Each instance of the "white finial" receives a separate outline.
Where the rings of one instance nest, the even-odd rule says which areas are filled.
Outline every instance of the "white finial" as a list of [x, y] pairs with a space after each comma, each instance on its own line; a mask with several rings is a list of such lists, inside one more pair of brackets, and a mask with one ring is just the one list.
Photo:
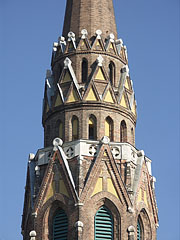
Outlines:
[[109, 144], [110, 142], [110, 141], [109, 137], [105, 136], [101, 139], [101, 142], [104, 144]]
[[72, 62], [71, 61], [67, 56], [66, 59], [64, 61], [64, 68], [66, 68], [70, 65], [71, 65]]
[[58, 47], [58, 42], [54, 42], [53, 45], [53, 47]]
[[86, 29], [83, 29], [81, 32], [82, 36], [81, 39], [85, 39], [87, 37], [88, 33]]
[[102, 39], [101, 38], [102, 31], [100, 30], [96, 30], [96, 34], [98, 39]]
[[59, 45], [62, 44], [66, 45], [66, 42], [64, 37], [62, 36], [58, 38], [58, 41]]
[[113, 42], [114, 42], [115, 37], [113, 33], [112, 32], [109, 36], [110, 41]]
[[104, 60], [102, 56], [100, 54], [98, 58], [97, 57], [98, 66], [102, 66], [102, 64]]
[[32, 153], [30, 153], [29, 156], [28, 161], [31, 162], [35, 157], [36, 156]]
[[71, 32], [69, 32], [68, 35], [68, 41], [73, 41], [71, 40], [75, 41], [75, 33]]
[[31, 231], [29, 235], [30, 235], [31, 239], [30, 237], [30, 240], [35, 240], [36, 238], [36, 231], [32, 230], [34, 231]]
[[61, 146], [63, 145], [63, 141], [59, 138], [55, 138], [53, 141], [53, 145], [54, 147]]

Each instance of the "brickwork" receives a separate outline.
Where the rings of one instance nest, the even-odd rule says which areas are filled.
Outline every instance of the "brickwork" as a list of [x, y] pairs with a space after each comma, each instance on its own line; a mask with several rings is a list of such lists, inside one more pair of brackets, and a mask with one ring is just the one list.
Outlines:
[[[62, 50], [61, 43], [55, 44], [52, 61], [52, 76], [53, 82], [48, 82], [51, 86], [49, 90], [46, 82], [44, 101], [43, 117], [42, 121], [44, 129], [44, 147], [50, 149], [46, 157], [46, 151], [38, 152], [34, 158], [29, 160], [28, 174], [24, 206], [22, 226], [23, 240], [29, 240], [29, 232], [34, 229], [37, 234], [36, 240], [53, 240], [53, 219], [58, 209], [63, 209], [68, 219], [68, 240], [94, 240], [95, 230], [94, 218], [97, 212], [102, 206], [106, 206], [112, 214], [114, 223], [113, 240], [137, 240], [137, 223], [139, 218], [142, 225], [142, 240], [156, 240], [156, 228], [158, 224], [157, 210], [151, 173], [147, 164], [147, 159], [142, 151], [138, 151], [135, 147], [136, 107], [133, 87], [129, 77], [128, 62], [125, 48], [122, 43], [118, 45], [117, 33], [112, 0], [67, 0], [66, 12], [65, 17], [62, 42], [66, 40], [66, 47]], [[59, 125], [61, 121], [63, 128], [62, 139], [66, 148], [76, 147], [76, 153], [72, 156], [66, 156], [67, 152], [61, 143], [53, 144], [53, 140], [59, 136]], [[111, 144], [106, 137], [105, 124], [107, 118], [111, 119], [112, 135]], [[78, 136], [80, 140], [74, 141], [73, 137], [72, 120], [75, 116], [78, 120]], [[92, 115], [94, 120], [95, 138], [89, 142], [89, 119]], [[87, 73], [88, 77], [86, 81], [82, 78], [82, 63], [85, 58], [88, 66]], [[95, 99], [86, 99], [92, 86]], [[85, 28], [89, 34], [82, 37], [81, 30]], [[90, 155], [90, 147], [95, 146], [96, 153]], [[64, 184], [64, 193], [60, 186], [61, 179]], [[74, 32], [76, 36], [67, 36], [70, 31]], [[96, 79], [99, 68], [101, 72], [100, 77]], [[112, 154], [118, 149], [118, 157]], [[102, 34], [96, 33], [98, 29], [102, 30]], [[87, 151], [81, 151], [83, 145]], [[109, 98], [105, 99], [107, 93], [109, 93]], [[59, 103], [55, 104], [59, 95]], [[55, 89], [52, 95], [51, 88]], [[66, 80], [66, 73], [69, 74]], [[71, 95], [71, 100], [67, 101]], [[48, 147], [54, 145], [52, 149]]]

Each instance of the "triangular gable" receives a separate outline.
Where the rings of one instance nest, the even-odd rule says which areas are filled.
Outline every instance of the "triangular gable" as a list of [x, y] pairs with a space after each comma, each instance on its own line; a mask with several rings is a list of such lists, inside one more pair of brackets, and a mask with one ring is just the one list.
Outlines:
[[97, 36], [92, 45], [92, 48], [90, 49], [94, 50], [105, 51], [105, 47], [103, 42], [101, 38], [100, 40]]
[[69, 40], [71, 41], [68, 41], [66, 46], [65, 53], [71, 52], [76, 50], [76, 46], [75, 41]]
[[103, 66], [101, 67], [97, 66], [95, 71], [93, 75], [94, 77], [94, 81], [108, 81], [108, 77], [105, 70]]
[[[97, 156], [89, 174], [88, 173], [88, 178], [84, 188], [82, 191], [80, 198], [81, 202], [84, 202], [87, 197], [93, 196], [94, 192], [95, 194], [99, 191], [98, 188], [103, 188], [102, 185], [102, 181], [101, 177], [102, 171], [102, 164], [105, 163], [108, 170], [109, 177], [108, 175], [107, 180], [107, 188], [108, 192], [109, 192], [115, 196], [120, 200], [122, 204], [126, 204], [128, 207], [132, 205], [128, 194], [125, 186], [121, 178], [115, 161], [112, 155], [109, 145], [107, 145], [103, 144], [100, 148]], [[107, 158], [105, 162], [101, 160]]]
[[117, 48], [116, 50], [115, 43], [110, 41], [109, 42], [109, 43], [107, 47], [107, 50], [105, 50], [113, 54], [118, 55], [117, 52]]
[[57, 107], [63, 104], [62, 100], [59, 94], [57, 94], [56, 101], [55, 100], [55, 105], [53, 106]]
[[[55, 152], [48, 165], [40, 188], [38, 196], [35, 203], [35, 212], [36, 212], [41, 208], [43, 204], [51, 198], [56, 193], [62, 194], [68, 197], [73, 199], [76, 204], [78, 201], [78, 197], [77, 193], [75, 189], [74, 183], [72, 179], [72, 176], [69, 175], [70, 170], [68, 166], [67, 160], [65, 159], [65, 155], [61, 147], [58, 147], [58, 150]], [[58, 166], [58, 171], [60, 172], [60, 176], [58, 180], [59, 181], [59, 185], [58, 189], [56, 188], [54, 183], [52, 182], [55, 181], [54, 176], [54, 168]]]
[[65, 83], [72, 82], [72, 77], [68, 69], [67, 69], [63, 72], [65, 73], [61, 75], [63, 75], [61, 80], [60, 83]]
[[122, 46], [121, 48], [120, 57], [125, 61], [127, 61], [126, 57], [125, 48]]
[[90, 46], [89, 42], [87, 38], [83, 39], [80, 39], [77, 49], [78, 50], [90, 50], [91, 49]]
[[106, 102], [112, 103], [116, 103], [116, 100], [114, 92], [111, 86], [111, 84], [108, 84], [103, 94], [102, 100]]
[[125, 83], [124, 86], [127, 90], [132, 91], [132, 89], [131, 82], [129, 77], [126, 77]]
[[73, 83], [72, 83], [68, 92], [67, 96], [66, 97], [66, 101], [64, 102], [69, 103], [75, 102], [80, 100], [79, 99], [79, 98], [76, 88], [75, 88]]
[[97, 90], [93, 81], [94, 80], [91, 80], [83, 97], [83, 100], [88, 101], [100, 101], [100, 100]]
[[125, 91], [124, 92], [122, 95], [120, 102], [120, 106], [125, 107], [123, 108], [129, 109], [129, 105], [127, 97]]

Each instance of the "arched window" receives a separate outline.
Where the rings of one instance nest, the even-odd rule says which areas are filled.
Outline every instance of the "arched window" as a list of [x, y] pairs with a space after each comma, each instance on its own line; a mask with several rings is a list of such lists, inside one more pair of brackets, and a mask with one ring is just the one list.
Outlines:
[[87, 59], [84, 58], [82, 62], [82, 82], [85, 83], [87, 82], [88, 78], [88, 63]]
[[132, 127], [131, 129], [131, 135], [132, 143], [133, 145], [135, 141], [134, 136], [134, 131]]
[[58, 120], [56, 124], [56, 129], [55, 127], [56, 134], [55, 132], [56, 136], [57, 137], [58, 137], [62, 139], [63, 139], [63, 124], [61, 120]]
[[109, 67], [109, 78], [112, 85], [115, 83], [115, 66], [113, 62], [110, 62]]
[[53, 219], [53, 240], [58, 240], [62, 239], [67, 240], [68, 234], [68, 219], [66, 214], [64, 210], [63, 209], [59, 209], [56, 213]]
[[78, 139], [79, 137], [79, 122], [77, 117], [75, 116], [73, 116], [72, 121], [72, 139], [73, 141]]
[[109, 137], [110, 140], [113, 141], [113, 120], [109, 117], [107, 117], [105, 121], [105, 136]]
[[137, 228], [137, 240], [143, 240], [143, 234], [142, 223], [140, 217], [138, 217]]
[[88, 123], [89, 127], [89, 139], [92, 140], [96, 140], [97, 136], [97, 128], [96, 123], [97, 125], [96, 121], [96, 117], [93, 115], [91, 115], [89, 119], [89, 125]]
[[120, 142], [127, 142], [127, 127], [125, 122], [124, 119], [121, 123], [120, 128]]
[[104, 239], [113, 240], [114, 238], [114, 223], [112, 215], [108, 208], [107, 208], [104, 206], [102, 206], [97, 212], [95, 216], [94, 226], [95, 230], [95, 240], [99, 240]]

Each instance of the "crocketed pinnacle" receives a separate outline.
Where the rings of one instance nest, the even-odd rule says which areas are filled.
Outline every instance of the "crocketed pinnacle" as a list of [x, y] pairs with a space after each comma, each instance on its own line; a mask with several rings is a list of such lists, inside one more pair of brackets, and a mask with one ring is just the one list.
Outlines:
[[88, 32], [89, 37], [95, 35], [96, 30], [99, 29], [103, 32], [104, 37], [108, 36], [111, 32], [112, 33], [116, 36], [114, 37], [117, 38], [117, 34], [115, 18], [113, 4], [113, 0], [67, 0], [65, 17], [64, 19], [63, 36], [67, 37], [68, 32], [72, 31], [76, 34], [76, 38], [81, 36], [81, 30], [85, 28]]

